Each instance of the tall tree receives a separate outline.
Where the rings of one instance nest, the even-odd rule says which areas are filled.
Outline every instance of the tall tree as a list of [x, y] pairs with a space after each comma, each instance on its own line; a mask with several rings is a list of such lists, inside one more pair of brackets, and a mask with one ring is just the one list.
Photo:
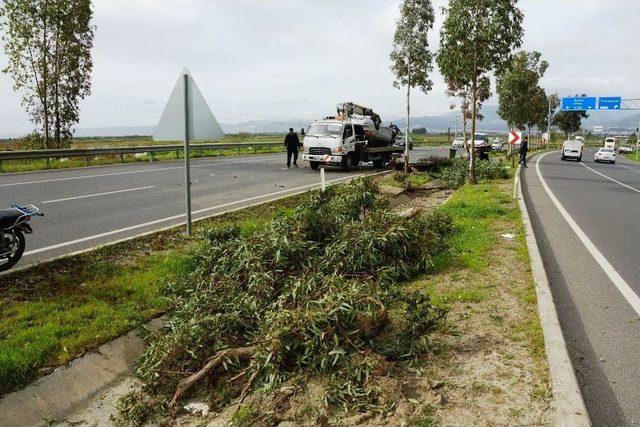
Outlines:
[[499, 96], [499, 103], [498, 114], [513, 128], [522, 129], [526, 127], [528, 131], [528, 139], [530, 140], [531, 127], [543, 122], [548, 110], [548, 99], [544, 90], [539, 86], [539, 82], [548, 68], [548, 63], [541, 59], [541, 53], [521, 51], [514, 55], [497, 81], [497, 92]]
[[512, 50], [521, 45], [523, 31], [522, 26], [523, 14], [517, 6], [517, 0], [450, 0], [448, 7], [444, 8], [445, 18], [440, 34], [440, 48], [436, 60], [449, 88], [459, 89], [467, 86], [471, 88], [471, 150], [469, 174], [470, 182], [477, 183], [475, 172], [475, 136], [477, 115], [482, 103], [490, 94], [490, 84], [489, 75], [493, 72], [500, 74], [509, 60]]
[[[469, 155], [469, 148], [467, 134], [467, 122], [472, 119], [471, 98], [471, 89], [468, 85], [457, 87], [454, 84], [450, 83], [446, 91], [447, 96], [457, 98], [459, 99], [459, 105], [462, 117], [462, 133], [465, 152]], [[478, 89], [478, 100], [477, 102], [478, 108], [476, 112], [476, 119], [480, 121], [484, 119], [483, 115], [479, 111], [483, 100], [490, 98], [490, 90], [489, 81], [487, 80], [482, 82]], [[457, 108], [456, 104], [452, 103], [449, 109], [453, 109]]]
[[91, 0], [5, 0], [0, 9], [0, 27], [3, 31], [4, 49], [9, 61], [3, 72], [11, 74], [15, 90], [23, 93], [22, 103], [34, 123], [44, 134], [43, 141], [44, 148], [59, 148], [67, 144], [71, 136], [71, 127], [79, 121], [78, 101], [90, 94], [90, 76], [93, 66], [91, 55], [95, 27], [91, 25], [92, 12]]
[[[554, 115], [552, 120], [552, 124], [556, 126], [565, 133], [565, 138], [569, 138], [569, 134], [579, 131], [581, 127], [582, 119], [585, 119], [589, 117], [588, 113], [585, 111], [559, 111]], [[581, 95], [576, 95], [576, 97], [586, 97], [586, 93]]]
[[393, 47], [390, 57], [392, 64], [391, 69], [396, 78], [394, 84], [397, 88], [406, 87], [407, 109], [405, 140], [405, 172], [408, 172], [409, 158], [409, 144], [408, 140], [410, 125], [410, 96], [412, 87], [419, 87], [422, 92], [427, 93], [431, 90], [433, 84], [430, 78], [430, 74], [433, 70], [433, 53], [429, 50], [428, 31], [433, 28], [434, 16], [433, 8], [430, 0], [404, 0], [400, 7], [400, 17], [397, 22], [394, 36]]

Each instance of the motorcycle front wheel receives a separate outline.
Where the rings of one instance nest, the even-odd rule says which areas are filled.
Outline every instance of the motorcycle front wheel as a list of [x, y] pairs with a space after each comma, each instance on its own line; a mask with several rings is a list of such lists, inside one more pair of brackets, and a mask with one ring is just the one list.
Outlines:
[[22, 256], [25, 250], [25, 238], [23, 232], [19, 230], [14, 230], [13, 234], [6, 234], [0, 233], [0, 238], [9, 238], [9, 246], [12, 247], [12, 251], [5, 255], [0, 255], [0, 272], [8, 270], [14, 266], [18, 262]]

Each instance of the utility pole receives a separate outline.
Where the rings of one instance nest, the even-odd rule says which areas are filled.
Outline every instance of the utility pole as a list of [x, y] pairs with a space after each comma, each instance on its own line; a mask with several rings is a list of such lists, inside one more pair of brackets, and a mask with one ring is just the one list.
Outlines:
[[189, 132], [189, 76], [186, 72], [183, 76], [184, 82], [184, 116], [185, 120], [184, 139], [185, 176], [186, 213], [187, 235], [192, 235], [192, 222], [191, 199], [190, 167], [189, 141], [190, 137]]
[[549, 101], [548, 108], [548, 117], [547, 136], [547, 148], [548, 148], [550, 143], [551, 137], [550, 129], [551, 125], [551, 96], [549, 96], [548, 101]]

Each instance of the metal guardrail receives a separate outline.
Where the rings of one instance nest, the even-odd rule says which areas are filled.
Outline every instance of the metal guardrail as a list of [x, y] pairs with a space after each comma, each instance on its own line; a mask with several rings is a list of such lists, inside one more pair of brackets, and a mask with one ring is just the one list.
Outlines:
[[[149, 154], [149, 161], [152, 162], [156, 153], [176, 152], [176, 158], [184, 149], [183, 145], [154, 145], [152, 146], [120, 147], [77, 149], [44, 150], [22, 151], [0, 151], [0, 172], [2, 172], [2, 161], [43, 159], [47, 160], [47, 167], [49, 167], [49, 161], [53, 158], [74, 158], [72, 157], [86, 158], [88, 163], [93, 158], [97, 156], [112, 155], [120, 155], [122, 161], [124, 161], [124, 155], [141, 154]], [[222, 154], [222, 150], [237, 149], [239, 154], [241, 149], [249, 148], [256, 152], [258, 148], [269, 148], [269, 151], [279, 147], [284, 148], [283, 143], [275, 142], [258, 142], [254, 143], [247, 143], [225, 144], [216, 143], [202, 144], [194, 144], [190, 145], [190, 151], [213, 151], [217, 150]]]

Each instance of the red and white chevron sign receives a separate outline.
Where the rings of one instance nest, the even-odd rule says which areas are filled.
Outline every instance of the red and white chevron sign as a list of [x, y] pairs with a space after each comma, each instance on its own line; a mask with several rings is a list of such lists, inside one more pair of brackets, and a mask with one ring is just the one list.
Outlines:
[[522, 132], [512, 131], [510, 131], [509, 136], [509, 144], [515, 145], [516, 144], [522, 139]]

